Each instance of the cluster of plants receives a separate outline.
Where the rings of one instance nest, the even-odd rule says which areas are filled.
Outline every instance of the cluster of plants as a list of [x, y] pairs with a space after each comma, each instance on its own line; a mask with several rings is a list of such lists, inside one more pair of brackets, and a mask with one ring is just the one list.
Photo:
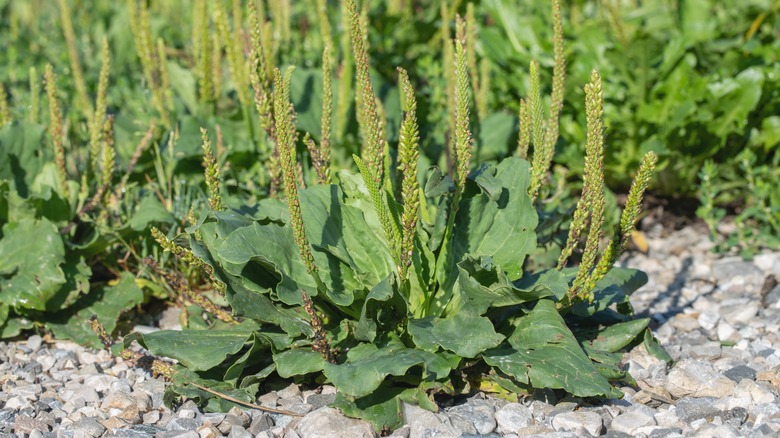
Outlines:
[[[760, 0], [729, 9], [706, 1], [688, 2], [674, 15], [665, 1], [622, 9], [612, 2], [573, 2], [567, 13], [573, 38], [566, 43], [559, 0], [543, 6], [497, 0], [478, 3], [316, 1], [316, 7], [292, 1], [95, 2], [94, 8], [72, 8], [63, 0], [38, 9], [25, 2], [3, 2], [0, 114], [0, 337], [12, 337], [31, 327], [91, 345], [103, 345], [170, 378], [167, 402], [189, 397], [214, 410], [252, 401], [260, 389], [280, 379], [333, 384], [340, 390], [335, 406], [382, 429], [399, 426], [401, 401], [436, 410], [433, 395], [489, 391], [511, 398], [542, 389], [561, 390], [579, 397], [619, 397], [618, 385], [632, 381], [620, 364], [623, 351], [641, 345], [666, 360], [643, 319], [634, 319], [628, 297], [647, 280], [643, 273], [614, 266], [633, 231], [657, 159], [662, 171], [660, 193], [694, 194], [699, 178], [703, 215], [721, 247], [772, 245], [764, 236], [778, 236], [776, 121], [776, 56], [767, 30], [776, 14]], [[130, 335], [113, 347], [110, 336], [127, 311], [161, 300], [181, 306], [183, 330]], [[749, 34], [709, 41], [726, 32], [701, 13], [711, 11], [721, 20], [747, 16], [766, 7]], [[718, 226], [726, 205], [741, 198], [733, 237], [722, 238]], [[608, 185], [628, 192], [622, 213], [611, 207]], [[137, 340], [152, 356], [133, 353], [126, 347]], [[192, 19], [178, 26], [181, 10], [192, 11]], [[45, 27], [61, 29], [63, 33], [21, 31]], [[91, 316], [100, 337], [83, 324]]]
[[[631, 171], [648, 150], [658, 154], [658, 178], [653, 190], [656, 195], [680, 198], [683, 203], [701, 199], [700, 217], [714, 228], [717, 223], [727, 231], [712, 234], [718, 250], [725, 251], [738, 247], [746, 256], [762, 248], [776, 247], [780, 206], [771, 190], [751, 190], [751, 196], [743, 196], [745, 188], [762, 184], [775, 185], [780, 181], [775, 169], [780, 141], [780, 73], [778, 31], [780, 4], [772, 0], [754, 0], [735, 3], [701, 0], [640, 2], [608, 0], [572, 2], [569, 12], [571, 37], [567, 52], [571, 79], [567, 95], [577, 95], [576, 85], [586, 80], [594, 63], [598, 65], [610, 91], [605, 107], [609, 144], [621, 145], [606, 152], [607, 183], [611, 189], [622, 193], [629, 184]], [[523, 88], [516, 87], [511, 73], [549, 51], [548, 30], [552, 18], [543, 3], [520, 0], [483, 1], [481, 12], [496, 24], [480, 33], [482, 52], [498, 72], [492, 82], [508, 107], [515, 105]], [[582, 172], [581, 154], [586, 132], [581, 129], [584, 111], [583, 99], [571, 99], [564, 105], [562, 132], [556, 161], [578, 177]], [[722, 221], [727, 214], [738, 229], [732, 232]]]

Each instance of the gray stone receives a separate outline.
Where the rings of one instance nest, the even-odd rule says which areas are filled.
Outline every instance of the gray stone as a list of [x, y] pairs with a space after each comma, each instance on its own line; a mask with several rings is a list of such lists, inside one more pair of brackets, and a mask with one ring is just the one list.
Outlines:
[[278, 393], [274, 392], [270, 392], [257, 397], [257, 403], [261, 405], [266, 407], [275, 408], [279, 405], [277, 403], [279, 399]]
[[195, 430], [177, 430], [175, 431], [169, 431], [156, 434], [154, 438], [199, 438], [199, 433]]
[[33, 351], [36, 351], [41, 347], [42, 343], [42, 337], [38, 335], [32, 335], [28, 337], [27, 342], [26, 344], [29, 349]]
[[443, 423], [440, 418], [434, 413], [411, 404], [403, 403], [402, 408], [402, 417], [405, 423], [409, 425], [410, 429], [410, 438], [449, 437], [457, 437], [461, 435], [455, 428], [448, 424]]
[[192, 400], [188, 400], [180, 406], [176, 414], [180, 418], [195, 418], [199, 413], [199, 409], [197, 405]]
[[586, 412], [575, 411], [561, 413], [552, 418], [552, 427], [557, 431], [578, 431], [582, 429], [594, 436], [600, 435], [604, 429], [602, 417], [598, 413], [592, 412]]
[[669, 373], [665, 388], [673, 397], [678, 398], [687, 396], [698, 397], [723, 397], [731, 394], [736, 385], [734, 382], [716, 371], [711, 364], [702, 361], [687, 359], [683, 359], [675, 364]]
[[714, 406], [716, 399], [712, 397], [704, 397], [700, 398], [690, 397], [686, 397], [678, 400], [676, 404], [676, 410], [677, 416], [682, 422], [689, 423], [698, 419], [712, 417], [721, 410]]
[[[158, 438], [162, 438], [175, 437], [186, 432], [182, 431], [168, 432], [162, 432], [155, 434], [149, 434], [129, 429], [117, 428], [119, 429], [114, 429], [103, 435], [105, 437], [137, 438], [148, 438], [153, 436]], [[71, 436], [74, 438], [85, 438], [85, 436], [75, 434]]]
[[[111, 383], [110, 386], [109, 391], [113, 392], [128, 393], [132, 392], [132, 387], [127, 379], [120, 379]], [[130, 371], [126, 372], [130, 374]]]
[[738, 383], [743, 379], [756, 380], [756, 370], [748, 366], [744, 365], [738, 365], [731, 368], [723, 373], [727, 377], [732, 380]]
[[392, 434], [387, 437], [389, 438], [409, 438], [410, 432], [409, 426], [404, 426], [395, 430]]
[[495, 416], [499, 432], [506, 434], [511, 433], [515, 433], [517, 430], [528, 426], [533, 416], [532, 412], [526, 407], [518, 403], [510, 403], [495, 411]]
[[32, 403], [24, 397], [20, 396], [16, 396], [9, 398], [6, 402], [4, 407], [7, 409], [11, 409], [15, 410], [20, 411], [27, 408], [32, 408]]
[[476, 400], [472, 399], [467, 403], [463, 405], [454, 406], [447, 411], [454, 424], [454, 419], [458, 417], [472, 424], [477, 433], [485, 435], [494, 431], [497, 426], [496, 420], [494, 416], [495, 410], [492, 404], [486, 401]]
[[220, 424], [225, 418], [226, 414], [222, 413], [205, 413], [200, 417], [204, 424], [208, 423], [215, 426]]
[[82, 431], [91, 437], [98, 437], [102, 435], [106, 430], [106, 428], [94, 418], [84, 417], [74, 423], [73, 426], [76, 430]]
[[720, 317], [717, 310], [713, 308], [710, 308], [700, 313], [698, 320], [700, 326], [705, 330], [710, 331], [714, 329], [719, 321]]
[[31, 417], [27, 415], [19, 415], [15, 417], [14, 424], [14, 432], [18, 434], [24, 433], [28, 434], [34, 430], [46, 431], [47, 433], [49, 430], [49, 425], [43, 422]]
[[255, 436], [249, 432], [242, 426], [234, 425], [231, 429], [228, 435], [229, 438], [252, 438]]
[[762, 270], [756, 266], [753, 262], [742, 260], [738, 258], [725, 258], [714, 263], [712, 272], [720, 282], [727, 282], [731, 280], [735, 277], [743, 276], [744, 277], [750, 276], [761, 277], [763, 274]]
[[456, 414], [448, 414], [441, 417], [442, 421], [446, 420], [454, 429], [458, 431], [461, 435], [476, 434], [477, 432], [476, 428], [472, 422], [465, 418]]
[[150, 411], [150, 412], [143, 414], [142, 418], [144, 423], [150, 424], [154, 424], [160, 421], [160, 420], [162, 416], [160, 412], [161, 411], [155, 410]]
[[262, 413], [254, 417], [248, 430], [255, 435], [263, 431], [271, 429], [274, 425], [273, 420], [267, 413]]
[[683, 432], [681, 428], [671, 428], [657, 427], [652, 430], [647, 436], [650, 438], [665, 438], [676, 435], [679, 436], [683, 436], [682, 433]]
[[752, 380], [744, 379], [739, 382], [733, 393], [735, 397], [748, 397], [756, 404], [760, 404], [773, 403], [775, 400], [775, 396], [771, 391]]
[[216, 438], [222, 436], [221, 432], [214, 426], [210, 424], [205, 424], [197, 430], [199, 438]]
[[152, 409], [161, 409], [163, 402], [163, 396], [165, 389], [165, 382], [158, 379], [149, 379], [134, 385], [134, 389], [145, 392], [152, 399]]
[[10, 409], [4, 409], [0, 410], [0, 427], [4, 425], [12, 424], [16, 415], [15, 411]]
[[373, 438], [375, 435], [372, 426], [367, 422], [346, 417], [340, 414], [337, 410], [327, 407], [323, 407], [303, 417], [297, 425], [296, 430], [300, 436], [307, 438]]
[[776, 308], [780, 303], [780, 283], [772, 289], [762, 298], [762, 304], [766, 307], [772, 307]]
[[720, 311], [721, 317], [730, 324], [734, 325], [747, 324], [755, 317], [760, 307], [758, 302], [750, 302], [744, 303], [721, 306]]
[[161, 427], [153, 425], [146, 425], [141, 424], [135, 425], [129, 429], [141, 433], [151, 434], [152, 435], [160, 432], [164, 432], [165, 429]]
[[648, 426], [656, 426], [656, 421], [654, 417], [654, 410], [648, 407], [641, 405], [635, 405], [629, 410], [621, 414], [614, 418], [610, 425], [611, 431], [621, 432], [632, 435], [638, 428]]
[[88, 387], [98, 392], [105, 392], [109, 390], [112, 383], [118, 380], [118, 378], [114, 376], [103, 374], [98, 374], [85, 377], [84, 383], [84, 387]]
[[195, 419], [187, 418], [173, 418], [166, 426], [166, 430], [171, 431], [193, 430], [197, 430], [201, 423], [201, 422]]
[[74, 399], [79, 398], [83, 399], [87, 403], [94, 403], [100, 401], [100, 396], [96, 390], [93, 387], [85, 385], [86, 386], [74, 394]]
[[296, 397], [301, 397], [302, 395], [300, 388], [297, 384], [290, 384], [289, 386], [281, 390], [277, 391], [278, 397], [284, 399], [288, 399]]
[[299, 434], [293, 430], [288, 430], [284, 433], [283, 438], [301, 438]]
[[250, 426], [251, 418], [246, 412], [237, 407], [232, 407], [221, 423], [216, 427], [224, 434], [229, 434], [231, 431], [233, 426], [239, 426], [245, 429]]
[[274, 424], [277, 427], [285, 428], [294, 418], [294, 417], [287, 415], [272, 413], [269, 415], [273, 418]]
[[711, 360], [719, 358], [722, 353], [722, 349], [720, 342], [713, 341], [702, 344], [702, 345], [692, 346], [687, 349], [684, 345], [683, 350], [687, 352], [690, 357], [694, 359]]
[[294, 403], [289, 405], [285, 405], [281, 408], [290, 412], [300, 415], [305, 415], [313, 410], [313, 406], [306, 403]]
[[327, 406], [335, 401], [336, 394], [315, 394], [309, 395], [306, 399], [306, 403], [312, 406], [315, 410], [321, 407]]

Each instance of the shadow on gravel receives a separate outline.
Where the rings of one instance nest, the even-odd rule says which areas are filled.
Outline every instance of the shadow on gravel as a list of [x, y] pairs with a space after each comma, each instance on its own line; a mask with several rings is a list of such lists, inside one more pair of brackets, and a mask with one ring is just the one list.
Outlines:
[[[682, 312], [684, 308], [688, 306], [691, 302], [683, 302], [682, 290], [687, 281], [691, 280], [689, 276], [694, 261], [693, 257], [689, 256], [684, 259], [681, 267], [677, 272], [673, 281], [665, 290], [661, 292], [651, 301], [646, 310], [637, 314], [637, 317], [651, 317], [652, 322], [651, 325], [659, 325]], [[668, 296], [671, 300], [671, 304], [669, 308], [666, 312], [655, 313], [651, 314], [651, 310], [660, 302], [666, 299]]]

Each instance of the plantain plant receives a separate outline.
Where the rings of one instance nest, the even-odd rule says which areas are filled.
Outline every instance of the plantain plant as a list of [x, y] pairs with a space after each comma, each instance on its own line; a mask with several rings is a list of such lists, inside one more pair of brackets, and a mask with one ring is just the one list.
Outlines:
[[[346, 1], [357, 90], [355, 101], [363, 148], [353, 156], [358, 171], [319, 169], [318, 184], [303, 187], [294, 109], [289, 97], [293, 69], [269, 71], [254, 47], [251, 78], [262, 123], [274, 143], [284, 199], [268, 198], [244, 204], [222, 202], [217, 168], [204, 136], [210, 204], [186, 231], [172, 240], [156, 232], [161, 247], [202, 271], [233, 313], [229, 318], [207, 317], [201, 329], [132, 334], [123, 339], [124, 349], [136, 340], [154, 355], [178, 360], [161, 372], [173, 381], [165, 399], [173, 403], [179, 395], [196, 399], [210, 409], [224, 410], [236, 403], [251, 403], [262, 384], [279, 378], [333, 384], [339, 390], [334, 405], [348, 415], [368, 419], [379, 431], [401, 425], [401, 404], [406, 401], [436, 411], [433, 395], [488, 391], [515, 398], [543, 389], [560, 390], [579, 397], [621, 397], [618, 385], [632, 379], [620, 366], [621, 352], [643, 343], [649, 351], [668, 360], [649, 331], [647, 318], [634, 319], [628, 296], [647, 281], [643, 272], [614, 266], [634, 227], [656, 159], [650, 152], [642, 162], [619, 223], [604, 250], [600, 251], [605, 213], [603, 95], [602, 80], [595, 70], [585, 88], [587, 129], [584, 188], [556, 265], [528, 270], [538, 242], [537, 233], [549, 168], [557, 136], [565, 73], [560, 2], [553, 1], [556, 61], [549, 119], [544, 121], [537, 63], [531, 64], [532, 94], [522, 106], [520, 154], [531, 154], [533, 164], [517, 155], [486, 164], [472, 162], [476, 142], [471, 136], [473, 107], [469, 31], [446, 41], [452, 56], [452, 85], [448, 167], [420, 168], [420, 129], [415, 91], [406, 71], [398, 69], [403, 113], [397, 143], [391, 148], [385, 136], [384, 112], [370, 81], [364, 21], [353, 0]], [[324, 131], [319, 145], [306, 138], [315, 166], [327, 166]], [[580, 266], [570, 266], [569, 258], [580, 245], [580, 236], [586, 236]], [[211, 304], [202, 304], [201, 311], [217, 313]]]

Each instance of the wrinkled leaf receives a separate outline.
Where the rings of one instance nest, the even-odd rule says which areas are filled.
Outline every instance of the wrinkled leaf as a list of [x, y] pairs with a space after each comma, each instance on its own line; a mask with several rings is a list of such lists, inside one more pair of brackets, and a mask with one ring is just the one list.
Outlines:
[[514, 331], [508, 339], [509, 345], [485, 352], [484, 359], [490, 365], [495, 366], [520, 381], [538, 388], [564, 389], [576, 396], [608, 396], [613, 392], [609, 383], [599, 372], [580, 346], [556, 309], [553, 301], [542, 298], [529, 314], [520, 318]]
[[47, 219], [43, 218], [38, 220], [27, 220], [17, 223], [8, 223], [3, 226], [3, 237], [0, 242], [0, 301], [12, 307], [40, 310], [45, 310], [47, 301], [54, 296], [66, 280], [60, 265], [64, 262], [65, 249], [57, 228]]
[[495, 332], [492, 322], [488, 319], [474, 314], [462, 311], [446, 318], [438, 318], [430, 317], [422, 319], [414, 319], [409, 321], [408, 330], [416, 345], [422, 349], [435, 352], [438, 346], [451, 351], [464, 358], [474, 358], [487, 349], [496, 347], [504, 340], [504, 336]]

